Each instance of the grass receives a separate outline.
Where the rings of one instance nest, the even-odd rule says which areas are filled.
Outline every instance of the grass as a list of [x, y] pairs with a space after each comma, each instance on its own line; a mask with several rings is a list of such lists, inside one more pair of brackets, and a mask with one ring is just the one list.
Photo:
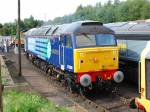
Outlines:
[[3, 93], [4, 97], [3, 101], [4, 107], [4, 112], [70, 112], [65, 108], [63, 107], [59, 107], [57, 106], [53, 103], [43, 98], [42, 97], [32, 93], [26, 93], [15, 91], [8, 91]]
[[8, 80], [7, 80], [4, 78], [2, 78], [2, 85], [8, 85]]

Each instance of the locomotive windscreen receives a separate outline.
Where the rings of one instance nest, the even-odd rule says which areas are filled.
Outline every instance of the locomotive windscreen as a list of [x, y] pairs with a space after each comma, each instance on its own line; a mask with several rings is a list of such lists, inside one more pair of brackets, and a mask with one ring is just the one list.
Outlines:
[[93, 34], [79, 34], [81, 35], [77, 35], [76, 38], [76, 46], [79, 47], [87, 47], [96, 46], [94, 47], [98, 46], [96, 47], [101, 46], [112, 46], [116, 45], [116, 40], [114, 36], [115, 35], [107, 34], [95, 34], [97, 35]]
[[147, 99], [150, 99], [150, 59], [146, 59], [146, 95]]

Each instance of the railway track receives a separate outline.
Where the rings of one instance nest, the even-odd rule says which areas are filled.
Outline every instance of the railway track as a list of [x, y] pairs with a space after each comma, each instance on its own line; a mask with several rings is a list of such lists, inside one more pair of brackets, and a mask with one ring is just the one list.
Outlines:
[[89, 93], [89, 95], [85, 96], [79, 95], [81, 94], [73, 93], [69, 92], [65, 86], [55, 78], [53, 77], [48, 76], [46, 73], [37, 67], [40, 73], [44, 74], [44, 76], [49, 82], [51, 84], [65, 94], [67, 98], [68, 98], [74, 102], [78, 105], [82, 106], [83, 107], [90, 112], [135, 112], [137, 111], [129, 108], [129, 104], [132, 98], [132, 97], [136, 97], [137, 93], [136, 93], [133, 95], [134, 92], [133, 91], [130, 93], [127, 88], [128, 86], [127, 84], [125, 88], [120, 88], [119, 92], [120, 91], [122, 91], [122, 89], [126, 89], [126, 90], [128, 94], [122, 94], [117, 91], [111, 93], [107, 93], [102, 91], [95, 94]]

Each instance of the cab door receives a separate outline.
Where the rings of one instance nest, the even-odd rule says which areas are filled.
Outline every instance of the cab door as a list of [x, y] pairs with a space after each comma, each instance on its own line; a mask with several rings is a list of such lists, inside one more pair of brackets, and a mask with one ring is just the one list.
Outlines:
[[145, 81], [146, 85], [145, 83], [146, 87], [146, 100], [147, 98], [150, 102], [150, 59], [146, 59], [145, 65], [146, 67], [144, 68], [146, 68]]
[[64, 70], [65, 63], [64, 62], [64, 51], [65, 41], [65, 37], [61, 35], [59, 38], [60, 41], [59, 46], [59, 63], [62, 70]]
[[72, 40], [72, 36], [70, 35], [62, 35], [64, 36], [60, 36], [60, 42], [59, 49], [60, 55], [59, 56], [60, 62], [59, 60], [61, 68], [63, 70], [67, 70], [73, 72], [74, 68], [73, 70], [73, 49]]
[[64, 56], [65, 70], [72, 72], [74, 72], [73, 65], [73, 47], [72, 36], [68, 34], [66, 35], [65, 36], [65, 41], [64, 52]]

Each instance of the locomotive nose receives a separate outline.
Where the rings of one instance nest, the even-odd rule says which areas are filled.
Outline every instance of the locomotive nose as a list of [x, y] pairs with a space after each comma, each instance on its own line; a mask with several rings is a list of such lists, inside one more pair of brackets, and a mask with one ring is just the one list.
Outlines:
[[91, 77], [89, 74], [85, 74], [81, 76], [80, 79], [80, 84], [84, 87], [88, 87], [91, 83], [92, 82]]
[[121, 83], [123, 81], [124, 77], [124, 75], [122, 71], [116, 71], [114, 74], [113, 78], [116, 83]]

